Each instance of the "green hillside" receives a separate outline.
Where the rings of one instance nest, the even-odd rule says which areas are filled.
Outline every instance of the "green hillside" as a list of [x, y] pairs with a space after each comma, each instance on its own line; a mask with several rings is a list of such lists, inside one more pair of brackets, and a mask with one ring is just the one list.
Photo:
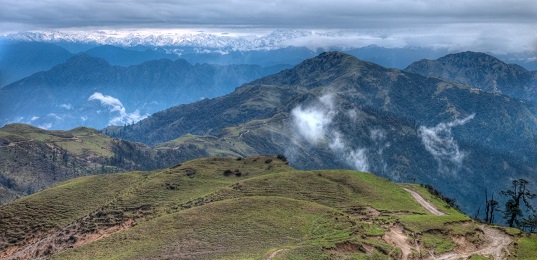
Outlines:
[[[247, 158], [207, 158], [194, 160], [163, 170], [148, 172], [135, 172], [81, 177], [9, 203], [0, 207], [0, 257], [29, 258], [44, 257], [56, 259], [316, 259], [406, 259], [433, 256], [445, 256], [476, 257], [480, 255], [499, 257], [516, 257], [531, 256], [535, 239], [510, 230], [510, 235], [501, 230], [475, 223], [416, 184], [397, 185], [386, 179], [362, 172], [339, 170], [299, 171], [288, 166], [285, 157], [263, 157]], [[419, 204], [405, 188], [416, 192], [444, 215], [435, 215]], [[520, 237], [520, 243], [513, 243]]]
[[135, 170], [148, 170], [167, 167], [196, 157], [204, 156], [204, 153], [197, 153], [193, 151], [187, 153], [175, 150], [169, 150], [165, 153], [157, 151], [145, 145], [122, 140], [109, 137], [92, 128], [80, 127], [67, 131], [53, 131], [45, 130], [24, 124], [10, 124], [0, 128], [0, 205], [24, 195], [28, 195], [66, 180], [87, 175], [128, 171]]

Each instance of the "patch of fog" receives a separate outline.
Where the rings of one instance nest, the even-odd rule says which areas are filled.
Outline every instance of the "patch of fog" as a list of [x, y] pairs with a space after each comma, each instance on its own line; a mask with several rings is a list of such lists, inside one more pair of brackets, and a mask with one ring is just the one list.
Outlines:
[[[305, 108], [300, 105], [291, 111], [293, 126], [292, 132], [298, 134], [298, 138], [302, 138], [311, 144], [316, 145], [327, 144], [329, 149], [341, 158], [351, 167], [360, 171], [368, 171], [370, 167], [367, 154], [368, 150], [362, 147], [357, 147], [347, 142], [342, 134], [333, 123], [333, 119], [338, 112], [335, 103], [335, 96], [332, 94], [326, 94], [319, 98], [317, 104]], [[356, 111], [350, 109], [348, 116], [352, 118], [357, 118]]]
[[475, 117], [475, 113], [463, 119], [457, 119], [453, 121], [445, 123], [440, 123], [433, 127], [420, 126], [418, 130], [418, 135], [421, 139], [422, 143], [427, 151], [438, 161], [440, 172], [450, 172], [455, 173], [462, 167], [463, 161], [467, 154], [463, 151], [461, 151], [452, 133], [452, 128], [466, 124]]
[[355, 169], [359, 171], [368, 171], [369, 169], [369, 165], [367, 155], [366, 156], [367, 149], [363, 148], [359, 149], [353, 150], [348, 151], [347, 155], [346, 156], [347, 162], [352, 164], [354, 168]]

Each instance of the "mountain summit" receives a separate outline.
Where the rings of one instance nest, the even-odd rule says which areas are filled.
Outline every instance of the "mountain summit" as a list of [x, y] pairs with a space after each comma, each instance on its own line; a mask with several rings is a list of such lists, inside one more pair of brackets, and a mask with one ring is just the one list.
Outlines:
[[504, 94], [509, 96], [533, 101], [537, 101], [537, 72], [532, 72], [525, 69], [518, 65], [511, 64], [507, 64], [492, 56], [484, 53], [472, 52], [464, 52], [460, 53], [447, 55], [436, 60], [423, 60], [413, 63], [404, 70], [426, 76], [437, 77], [469, 85], [479, 89], [498, 94]]

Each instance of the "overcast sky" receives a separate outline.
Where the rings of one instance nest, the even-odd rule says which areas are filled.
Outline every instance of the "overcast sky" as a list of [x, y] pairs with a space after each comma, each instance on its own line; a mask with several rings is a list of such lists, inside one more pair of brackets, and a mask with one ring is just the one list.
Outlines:
[[485, 44], [495, 48], [515, 49], [520, 48], [537, 50], [537, 0], [531, 0], [369, 0], [289, 0], [263, 1], [243, 0], [115, 0], [0, 0], [0, 34], [31, 30], [90, 30], [107, 29], [118, 30], [142, 28], [162, 29], [181, 28], [208, 28], [244, 32], [276, 28], [311, 29], [321, 29], [328, 30], [349, 29], [384, 37], [401, 37], [408, 44], [414, 43], [418, 45], [450, 43], [458, 41], [462, 44]]

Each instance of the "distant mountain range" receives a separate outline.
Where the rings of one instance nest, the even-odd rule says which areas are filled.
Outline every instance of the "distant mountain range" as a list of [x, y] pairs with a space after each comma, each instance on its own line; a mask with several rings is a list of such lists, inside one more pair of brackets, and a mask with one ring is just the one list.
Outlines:
[[[243, 36], [226, 33], [194, 32], [189, 33], [181, 32], [140, 32], [126, 33], [99, 31], [81, 33], [77, 32], [22, 32], [0, 36], [0, 40], [9, 41], [40, 42], [52, 43], [65, 48], [73, 53], [79, 53], [98, 46], [108, 45], [139, 50], [152, 49], [161, 49], [172, 54], [206, 54], [226, 56], [233, 53], [250, 52], [260, 52], [290, 48], [308, 48], [316, 54], [326, 51], [339, 51], [351, 54], [363, 60], [374, 62], [384, 66], [402, 69], [411, 63], [420, 59], [435, 59], [447, 54], [457, 52], [457, 49], [437, 48], [423, 48], [412, 45], [394, 48], [381, 47], [369, 44], [364, 44], [364, 40], [360, 39], [360, 35], [353, 32], [318, 31], [281, 29], [252, 36]], [[533, 50], [521, 50], [521, 52], [496, 54], [500, 59], [510, 63], [518, 64], [530, 70], [537, 70], [537, 52]], [[339, 47], [343, 38], [344, 47]], [[374, 49], [383, 49], [383, 52], [379, 52]], [[357, 37], [354, 42], [352, 37]], [[311, 58], [312, 56], [301, 59]]]
[[53, 66], [64, 62], [72, 56], [70, 52], [63, 48], [50, 43], [36, 42], [28, 42], [4, 43], [0, 42], [0, 88], [5, 85], [12, 82], [23, 78], [39, 71], [47, 70], [53, 67]]
[[303, 169], [322, 168], [349, 168], [368, 171], [400, 181], [430, 183], [458, 201], [468, 213], [472, 213], [481, 202], [484, 189], [499, 190], [507, 186], [512, 178], [534, 179], [537, 168], [537, 123], [534, 119], [537, 114], [535, 103], [515, 99], [438, 78], [426, 77], [361, 61], [349, 55], [332, 51], [307, 60], [293, 68], [246, 84], [229, 95], [171, 108], [155, 114], [133, 125], [107, 128], [103, 132], [112, 136], [157, 146], [161, 149], [203, 149], [212, 155], [245, 156], [255, 154], [285, 154], [293, 166]]
[[149, 114], [179, 104], [193, 102], [203, 98], [210, 98], [228, 93], [241, 84], [263, 76], [277, 72], [286, 67], [286, 65], [263, 67], [256, 65], [219, 65], [199, 64], [193, 65], [182, 59], [178, 59], [174, 61], [166, 59], [154, 60], [127, 67], [113, 66], [103, 59], [81, 54], [71, 58], [66, 62], [55, 66], [48, 71], [40, 72], [6, 86], [0, 89], [0, 113], [1, 123], [18, 122], [30, 123], [44, 128], [69, 129], [82, 125], [100, 128], [110, 125], [121, 125], [132, 123]]
[[529, 71], [518, 65], [511, 64], [507, 64], [492, 56], [482, 53], [468, 52], [451, 54], [436, 60], [422, 60], [414, 63], [407, 67], [404, 71], [416, 73], [426, 76], [430, 76], [437, 77], [453, 81], [472, 86], [485, 91], [497, 94], [503, 94], [512, 97], [537, 102], [537, 71]]

